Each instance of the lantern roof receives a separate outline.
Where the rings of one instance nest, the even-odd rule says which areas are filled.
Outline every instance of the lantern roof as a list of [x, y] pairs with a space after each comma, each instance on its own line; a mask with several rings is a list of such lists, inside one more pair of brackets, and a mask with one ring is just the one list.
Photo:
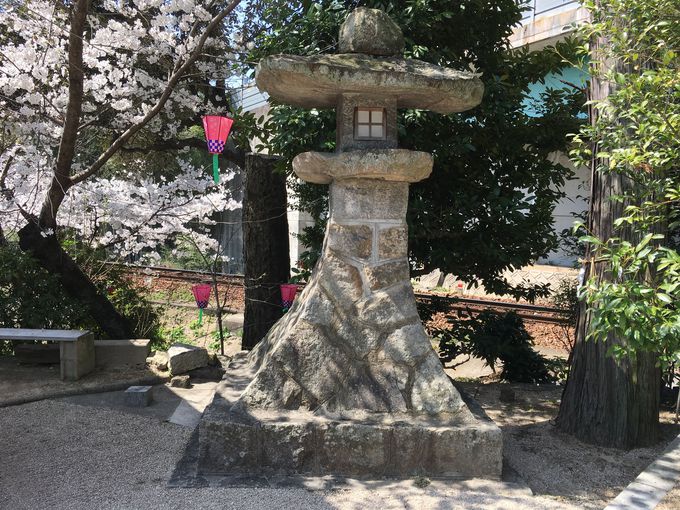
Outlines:
[[394, 55], [403, 50], [403, 39], [400, 28], [383, 12], [373, 9], [360, 8], [350, 14], [341, 28], [339, 46], [345, 53], [308, 56], [276, 55], [267, 57], [260, 61], [256, 70], [256, 81], [259, 88], [281, 103], [307, 108], [337, 107], [339, 95], [354, 94], [396, 99], [397, 108], [412, 108], [425, 109], [445, 114], [468, 110], [482, 102], [483, 85], [480, 79], [473, 73], [446, 68], [414, 59], [404, 59]]

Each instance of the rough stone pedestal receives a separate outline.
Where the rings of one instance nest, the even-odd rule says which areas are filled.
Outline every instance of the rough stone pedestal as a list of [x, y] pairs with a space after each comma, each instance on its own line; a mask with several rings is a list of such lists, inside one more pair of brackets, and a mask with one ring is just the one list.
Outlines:
[[357, 477], [456, 476], [501, 476], [501, 433], [497, 426], [472, 414], [443, 370], [419, 319], [409, 278], [406, 215], [409, 182], [420, 180], [430, 174], [433, 162], [429, 154], [397, 149], [377, 149], [333, 154], [303, 153], [293, 161], [294, 170], [307, 181], [330, 182], [330, 214], [322, 256], [310, 281], [293, 306], [247, 358], [237, 362], [221, 384], [200, 425], [199, 470], [204, 474], [265, 473], [323, 475], [331, 474]]
[[354, 478], [406, 478], [419, 475], [443, 478], [474, 477], [499, 478], [501, 473], [502, 432], [480, 409], [474, 415], [467, 410], [456, 417], [381, 413], [347, 412], [342, 420], [304, 410], [244, 409], [236, 404], [241, 393], [252, 379], [254, 372], [244, 355], [238, 355], [232, 362], [213, 402], [206, 411], [200, 423], [199, 472], [204, 475], [232, 475], [238, 478], [251, 476], [292, 475], [316, 476], [335, 475]]

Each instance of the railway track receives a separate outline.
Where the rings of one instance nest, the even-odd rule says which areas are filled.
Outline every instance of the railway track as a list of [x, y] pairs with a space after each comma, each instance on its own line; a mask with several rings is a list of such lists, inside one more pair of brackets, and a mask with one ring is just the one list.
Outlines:
[[[519, 316], [528, 321], [562, 324], [567, 322], [567, 311], [553, 307], [513, 302], [505, 302], [475, 298], [415, 292], [416, 300], [427, 301], [440, 300], [445, 302], [450, 309], [471, 314], [476, 314], [488, 309], [499, 312], [515, 311]], [[110, 263], [126, 272], [139, 277], [149, 277], [193, 283], [212, 283], [212, 274], [206, 271], [177, 269], [155, 266], [145, 266]], [[244, 275], [217, 273], [217, 283], [235, 286], [244, 284]]]
[[505, 302], [475, 298], [469, 298], [458, 296], [453, 296], [423, 293], [416, 293], [416, 299], [426, 301], [441, 300], [447, 303], [450, 309], [471, 314], [478, 314], [485, 310], [491, 310], [497, 312], [503, 312], [514, 311], [523, 319], [528, 321], [558, 324], [566, 324], [568, 320], [568, 312], [554, 307], [512, 302]]
[[[212, 283], [212, 274], [206, 271], [178, 269], [156, 266], [148, 266], [132, 265], [116, 263], [108, 263], [111, 265], [119, 268], [123, 271], [129, 274], [140, 277], [151, 277], [160, 278], [166, 280], [172, 280], [195, 283]], [[243, 285], [244, 277], [240, 275], [221, 273], [216, 273], [217, 283], [233, 285]]]

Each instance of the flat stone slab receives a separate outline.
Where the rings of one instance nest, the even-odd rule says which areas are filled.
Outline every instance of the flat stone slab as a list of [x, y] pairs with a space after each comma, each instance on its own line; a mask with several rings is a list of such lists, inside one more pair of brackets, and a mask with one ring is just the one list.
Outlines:
[[641, 510], [653, 510], [673, 487], [680, 482], [680, 434], [670, 444], [662, 455], [652, 463], [607, 506], [604, 510], [624, 510], [633, 508]]
[[340, 417], [318, 415], [308, 411], [264, 410], [247, 409], [234, 404], [253, 376], [252, 370], [245, 362], [245, 355], [239, 355], [233, 361], [211, 404], [205, 412], [200, 424], [198, 473], [202, 475], [250, 475], [255, 476], [282, 475], [370, 477], [405, 478], [421, 475], [433, 477], [456, 478], [482, 477], [500, 479], [502, 466], [502, 441], [500, 429], [478, 409], [471, 413], [433, 417], [422, 415], [359, 412], [345, 413]]
[[119, 340], [95, 340], [94, 344], [95, 354], [95, 362], [96, 366], [103, 367], [137, 366], [143, 366], [145, 363], [150, 351], [150, 339], [121, 339]]
[[305, 152], [296, 156], [292, 163], [294, 172], [304, 181], [320, 184], [328, 184], [335, 180], [358, 178], [400, 182], [418, 182], [428, 177], [433, 169], [433, 159], [430, 153], [401, 149], [374, 149], [370, 150], [357, 150], [349, 152], [335, 153]]
[[392, 57], [377, 58], [362, 54], [345, 53], [308, 56], [280, 55], [270, 56], [261, 60], [256, 69], [256, 81], [259, 89], [265, 91], [276, 100], [286, 104], [306, 108], [337, 108], [339, 96], [343, 94], [360, 94], [396, 99], [397, 108], [419, 108], [446, 114], [468, 110], [478, 105], [482, 99], [484, 87], [482, 81], [475, 74], [438, 66], [417, 60]]
[[67, 342], [74, 342], [91, 334], [89, 331], [75, 330], [41, 329], [17, 328], [0, 328], [0, 340], [31, 341], [44, 341]]

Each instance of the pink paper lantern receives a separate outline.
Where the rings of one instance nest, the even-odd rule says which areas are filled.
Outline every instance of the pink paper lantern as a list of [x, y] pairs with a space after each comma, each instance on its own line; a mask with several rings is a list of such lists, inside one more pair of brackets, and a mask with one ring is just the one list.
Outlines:
[[203, 116], [203, 124], [209, 152], [213, 155], [213, 177], [215, 183], [219, 183], [219, 171], [218, 154], [223, 153], [229, 133], [233, 124], [233, 120], [227, 117], [219, 116]]
[[195, 298], [197, 306], [199, 307], [199, 326], [202, 322], [203, 310], [208, 306], [210, 298], [211, 290], [211, 285], [207, 284], [199, 284], [192, 286], [191, 290]]
[[227, 139], [234, 121], [228, 117], [218, 116], [203, 116], [203, 124], [209, 152], [212, 154], [221, 154], [224, 150]]
[[292, 305], [296, 295], [298, 288], [296, 284], [280, 284], [280, 290], [282, 299], [282, 303], [284, 310], [288, 310]]

